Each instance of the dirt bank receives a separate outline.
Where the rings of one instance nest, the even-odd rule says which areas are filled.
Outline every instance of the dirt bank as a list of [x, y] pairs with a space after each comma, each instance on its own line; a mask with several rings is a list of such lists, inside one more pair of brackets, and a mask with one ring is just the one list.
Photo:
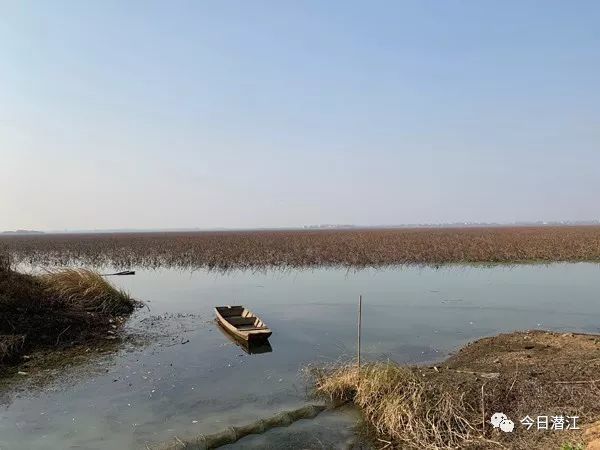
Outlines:
[[[389, 447], [402, 448], [497, 448], [525, 449], [580, 448], [596, 435], [586, 430], [600, 417], [600, 335], [531, 331], [507, 334], [481, 339], [465, 347], [436, 367], [404, 367], [391, 363], [378, 363], [365, 365], [358, 374], [355, 364], [316, 371], [316, 389], [319, 394], [336, 401], [352, 400], [363, 412], [373, 437]], [[493, 413], [504, 413], [514, 424], [514, 432], [504, 432], [489, 423]], [[552, 429], [554, 417], [576, 417], [576, 429]], [[547, 416], [550, 430], [537, 429], [538, 415], [542, 418], [542, 428]], [[537, 422], [529, 429], [520, 421], [528, 416]]]
[[0, 376], [14, 372], [10, 369], [27, 363], [29, 354], [33, 352], [66, 349], [100, 340], [116, 339], [118, 331], [128, 316], [140, 303], [130, 298], [127, 293], [117, 290], [98, 274], [85, 270], [64, 270], [37, 276], [19, 273], [11, 269], [8, 259], [0, 254]]

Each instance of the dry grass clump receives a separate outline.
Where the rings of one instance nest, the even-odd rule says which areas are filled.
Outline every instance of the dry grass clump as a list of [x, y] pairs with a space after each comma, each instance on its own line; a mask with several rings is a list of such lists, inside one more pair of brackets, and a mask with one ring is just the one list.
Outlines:
[[[373, 363], [362, 366], [359, 374], [356, 364], [336, 365], [311, 371], [316, 393], [335, 402], [351, 401], [362, 411], [368, 430], [388, 448], [432, 449], [441, 448], [481, 449], [504, 448], [529, 450], [560, 448], [566, 441], [581, 446], [587, 441], [583, 431], [591, 424], [600, 424], [600, 335], [530, 331], [505, 334], [481, 339], [468, 345], [435, 367], [405, 367], [392, 363]], [[535, 418], [539, 416], [578, 417], [579, 431], [527, 430], [519, 421], [527, 416]], [[513, 433], [505, 433], [492, 427], [489, 420], [494, 412], [505, 413], [516, 425]]]
[[366, 421], [381, 441], [395, 444], [403, 448], [437, 449], [444, 448], [461, 448], [476, 441], [482, 441], [481, 433], [470, 422], [478, 412], [465, 402], [464, 394], [455, 390], [446, 390], [417, 376], [412, 370], [392, 363], [373, 363], [361, 367], [360, 372], [355, 364], [338, 366], [329, 371], [320, 372], [317, 376], [316, 385], [317, 393], [335, 402], [352, 401], [363, 413]]
[[81, 310], [89, 312], [98, 312], [110, 314], [124, 314], [132, 312], [137, 304], [125, 291], [116, 288], [98, 273], [85, 269], [65, 269], [56, 271], [51, 271], [39, 277], [48, 296], [54, 298], [69, 307], [77, 306]]
[[62, 347], [71, 347], [77, 344], [104, 338], [114, 339], [114, 328], [124, 323], [126, 315], [132, 312], [140, 303], [133, 299], [126, 293], [116, 288], [97, 273], [82, 269], [74, 270], [70, 269], [52, 272], [39, 276], [20, 273], [12, 269], [8, 257], [0, 252], [0, 366], [16, 360], [19, 355], [35, 350]]

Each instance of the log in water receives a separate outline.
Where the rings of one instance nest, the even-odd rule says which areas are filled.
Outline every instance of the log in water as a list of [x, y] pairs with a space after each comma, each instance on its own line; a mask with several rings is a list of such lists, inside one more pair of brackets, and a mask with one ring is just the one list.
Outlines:
[[310, 419], [315, 417], [321, 412], [327, 408], [323, 405], [308, 405], [294, 410], [281, 412], [271, 417], [259, 420], [243, 426], [231, 426], [219, 432], [212, 434], [203, 434], [185, 441], [178, 439], [177, 442], [168, 444], [160, 448], [164, 450], [203, 450], [214, 449], [225, 445], [234, 443], [246, 436], [252, 434], [260, 434], [272, 428], [279, 427], [288, 426], [294, 422], [303, 419]]

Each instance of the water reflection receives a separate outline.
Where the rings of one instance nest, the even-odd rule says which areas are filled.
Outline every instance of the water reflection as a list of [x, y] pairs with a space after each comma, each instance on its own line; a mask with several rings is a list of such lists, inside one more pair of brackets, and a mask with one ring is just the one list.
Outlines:
[[243, 342], [232, 337], [219, 323], [217, 327], [223, 336], [227, 338], [230, 342], [242, 349], [245, 353], [250, 354], [258, 354], [271, 353], [273, 350], [269, 340], [264, 341], [256, 344], [251, 344], [247, 342]]

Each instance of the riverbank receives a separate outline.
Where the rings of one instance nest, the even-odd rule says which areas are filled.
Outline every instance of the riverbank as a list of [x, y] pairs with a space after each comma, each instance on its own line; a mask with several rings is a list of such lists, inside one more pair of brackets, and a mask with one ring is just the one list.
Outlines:
[[0, 375], [15, 371], [11, 369], [27, 363], [32, 352], [52, 350], [63, 350], [96, 341], [113, 340], [127, 317], [140, 303], [132, 298], [125, 292], [114, 287], [100, 275], [88, 270], [75, 270], [71, 269], [49, 272], [37, 276], [20, 273], [12, 269], [8, 257], [0, 255]]
[[[597, 387], [600, 364], [600, 335], [531, 331], [510, 333], [482, 339], [468, 345], [439, 365], [428, 367], [402, 366], [391, 362], [365, 364], [359, 372], [355, 364], [335, 366], [313, 371], [316, 393], [334, 402], [353, 402], [362, 412], [369, 432], [375, 440], [390, 448], [500, 448], [523, 449], [582, 448], [592, 435], [587, 429], [600, 419], [600, 391]], [[489, 423], [494, 413], [504, 413], [514, 425], [514, 432], [505, 432]], [[561, 417], [580, 429], [553, 429], [553, 417]], [[523, 422], [528, 416], [536, 422], [529, 431]], [[548, 417], [549, 429], [538, 429], [538, 416], [542, 421], [542, 428]]]

